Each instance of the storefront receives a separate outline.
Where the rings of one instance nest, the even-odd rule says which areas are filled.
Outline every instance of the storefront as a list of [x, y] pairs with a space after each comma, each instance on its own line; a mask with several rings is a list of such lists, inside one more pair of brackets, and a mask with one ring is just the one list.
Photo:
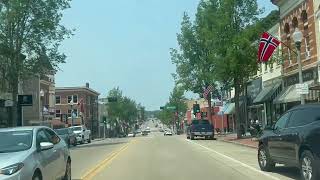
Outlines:
[[263, 117], [264, 119], [263, 113], [264, 115], [263, 109], [264, 111], [263, 106], [254, 104], [254, 101], [257, 96], [258, 96], [262, 89], [262, 78], [258, 78], [258, 79], [253, 80], [247, 84], [247, 100], [246, 107], [247, 105], [248, 114], [245, 114], [245, 117], [247, 117], [245, 123], [245, 128], [248, 128], [249, 125], [251, 120], [257, 121], [255, 120], [258, 120], [261, 124], [264, 120]]
[[276, 112], [275, 104], [274, 106], [273, 101], [278, 95], [282, 89], [282, 82], [280, 78], [276, 78], [263, 82], [263, 86], [262, 90], [253, 101], [253, 105], [254, 103], [258, 108], [259, 106], [259, 111], [261, 114], [261, 123], [264, 128], [267, 125], [272, 125], [273, 123], [277, 118], [277, 114], [281, 112]]
[[[282, 112], [282, 113], [290, 109], [295, 106], [300, 104], [300, 94], [298, 94], [296, 90], [296, 86], [299, 82], [298, 74], [293, 74], [295, 75], [290, 76], [285, 79], [285, 87], [281, 93], [274, 99], [273, 103], [276, 104], [277, 111]], [[309, 92], [306, 96], [305, 94], [304, 96], [306, 103], [311, 103], [318, 102], [319, 100], [319, 90], [313, 88], [317, 79], [317, 74], [316, 69], [312, 68], [307, 70], [303, 72], [303, 82], [309, 85]]]

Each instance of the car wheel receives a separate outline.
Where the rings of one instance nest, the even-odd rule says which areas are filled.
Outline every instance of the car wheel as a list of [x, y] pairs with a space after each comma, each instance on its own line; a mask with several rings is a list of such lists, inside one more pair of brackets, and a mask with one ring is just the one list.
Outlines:
[[89, 135], [88, 143], [91, 143], [91, 137]]
[[65, 175], [63, 179], [64, 180], [71, 180], [71, 162], [72, 161], [68, 160], [66, 167]]
[[275, 166], [275, 164], [271, 159], [267, 151], [266, 152], [266, 148], [262, 145], [260, 145], [258, 151], [258, 162], [261, 170], [264, 171], [272, 171]]
[[303, 180], [315, 180], [319, 178], [319, 174], [318, 174], [313, 155], [310, 151], [304, 151], [301, 156], [300, 160], [300, 164], [301, 178]]
[[42, 180], [42, 178], [41, 173], [37, 172], [36, 171], [32, 177], [32, 180]]

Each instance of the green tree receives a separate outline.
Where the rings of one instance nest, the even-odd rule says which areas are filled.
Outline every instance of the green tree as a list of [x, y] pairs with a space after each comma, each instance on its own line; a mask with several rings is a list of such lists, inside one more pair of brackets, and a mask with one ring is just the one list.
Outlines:
[[[184, 96], [184, 92], [185, 92], [184, 88], [182, 86], [176, 85], [171, 93], [169, 98], [169, 102], [167, 102], [164, 109], [157, 114], [157, 118], [161, 120], [162, 123], [166, 125], [172, 127], [170, 126], [174, 125], [175, 119], [177, 123], [179, 119], [176, 119], [175, 113], [182, 114], [180, 113], [184, 114], [186, 111], [187, 110], [186, 99]], [[177, 108], [175, 110], [167, 109], [167, 107], [173, 107]]]
[[115, 127], [118, 134], [122, 130], [126, 133], [128, 133], [128, 130], [134, 127], [138, 118], [138, 113], [143, 108], [142, 106], [137, 104], [135, 101], [128, 97], [123, 95], [122, 91], [117, 87], [109, 91], [108, 96], [117, 98], [117, 102], [111, 102], [107, 104], [107, 108], [109, 120], [109, 122], [111, 125], [115, 124]]
[[63, 11], [70, 7], [70, 0], [0, 0], [0, 55], [2, 71], [0, 75], [5, 80], [7, 80], [7, 86], [2, 88], [7, 88], [7, 91], [11, 92], [15, 106], [12, 112], [12, 119], [9, 125], [12, 126], [16, 124], [17, 110], [16, 106], [18, 91], [18, 83], [26, 77], [37, 75], [38, 76], [42, 74], [48, 67], [41, 67], [42, 61], [47, 61], [53, 69], [57, 69], [59, 64], [65, 62], [66, 57], [63, 53], [59, 52], [59, 47], [62, 41], [71, 35], [72, 31], [69, 30], [61, 24], [61, 20]]

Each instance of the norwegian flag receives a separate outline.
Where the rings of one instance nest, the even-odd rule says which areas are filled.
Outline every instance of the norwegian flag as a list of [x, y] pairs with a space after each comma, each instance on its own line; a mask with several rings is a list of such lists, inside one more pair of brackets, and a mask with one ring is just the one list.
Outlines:
[[275, 49], [279, 46], [280, 42], [279, 40], [269, 34], [270, 33], [264, 32], [261, 36], [259, 47], [258, 56], [259, 62], [267, 62], [273, 53]]
[[203, 95], [203, 96], [206, 100], [208, 95], [211, 91], [212, 91], [213, 87], [214, 86], [210, 85], [204, 90]]

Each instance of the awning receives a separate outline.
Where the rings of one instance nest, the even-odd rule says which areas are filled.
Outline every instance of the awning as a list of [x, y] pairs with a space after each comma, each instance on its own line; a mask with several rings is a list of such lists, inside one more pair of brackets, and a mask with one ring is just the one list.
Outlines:
[[262, 103], [268, 100], [276, 91], [281, 85], [281, 82], [280, 82], [276, 83], [276, 84], [272, 86], [268, 86], [262, 89], [262, 90], [253, 101], [254, 104]]
[[[296, 91], [296, 86], [295, 84], [287, 87], [281, 92], [280, 93], [274, 100], [273, 103], [276, 104], [292, 102], [300, 101], [300, 96]], [[311, 81], [304, 82], [307, 83], [309, 85], [311, 85], [313, 82], [313, 80]]]
[[235, 103], [229, 103], [227, 107], [225, 109], [224, 114], [233, 114], [235, 109]]

